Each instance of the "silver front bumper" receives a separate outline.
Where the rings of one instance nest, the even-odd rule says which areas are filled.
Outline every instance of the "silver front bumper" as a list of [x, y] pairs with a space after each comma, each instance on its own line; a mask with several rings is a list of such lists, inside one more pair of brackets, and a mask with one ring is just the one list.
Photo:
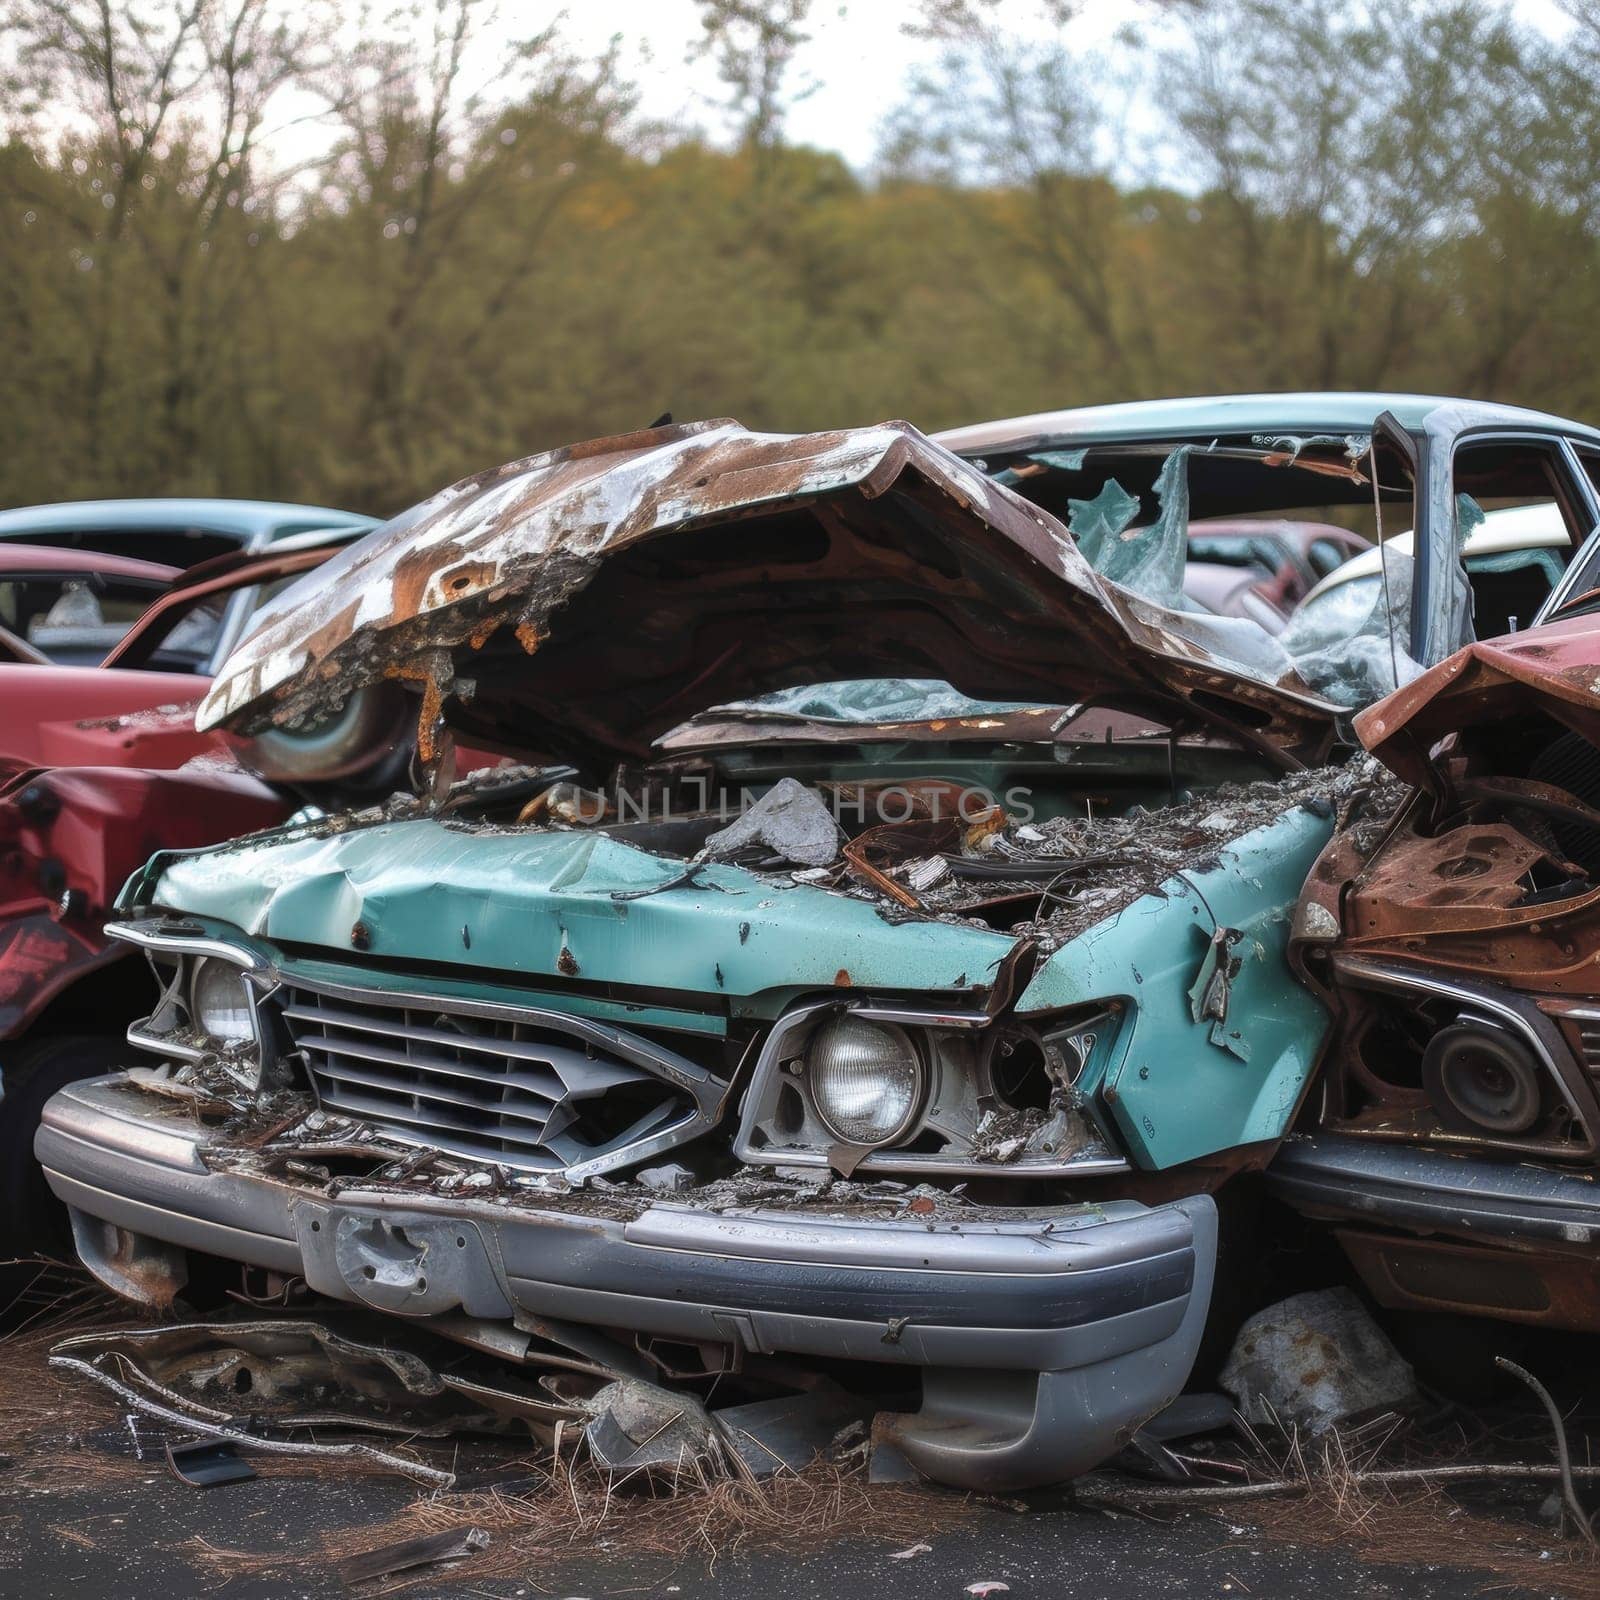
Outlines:
[[[898, 1419], [892, 1437], [919, 1470], [943, 1482], [990, 1490], [1061, 1480], [1101, 1462], [1183, 1389], [1209, 1308], [1217, 1218], [1207, 1195], [1152, 1208], [1122, 1201], [966, 1221], [851, 1216], [848, 1209], [712, 1211], [666, 1197], [624, 1220], [554, 1199], [401, 1194], [351, 1186], [337, 1194], [241, 1165], [218, 1166], [214, 1138], [180, 1107], [137, 1090], [117, 1076], [72, 1085], [47, 1102], [35, 1149], [53, 1191], [77, 1214], [130, 1236], [301, 1276], [318, 1292], [407, 1317], [459, 1314], [488, 1319], [551, 1318], [737, 1347], [746, 1351], [917, 1366], [923, 1372], [924, 1410]], [[100, 1274], [125, 1293], [112, 1269]]]

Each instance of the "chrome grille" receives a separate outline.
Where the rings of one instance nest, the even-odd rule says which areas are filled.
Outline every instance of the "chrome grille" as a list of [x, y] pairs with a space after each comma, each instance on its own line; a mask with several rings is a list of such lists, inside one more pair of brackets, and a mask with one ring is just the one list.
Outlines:
[[324, 1111], [356, 1117], [405, 1142], [526, 1170], [603, 1169], [651, 1154], [701, 1130], [716, 1081], [697, 1065], [622, 1029], [554, 1012], [318, 983], [286, 975], [272, 998]]

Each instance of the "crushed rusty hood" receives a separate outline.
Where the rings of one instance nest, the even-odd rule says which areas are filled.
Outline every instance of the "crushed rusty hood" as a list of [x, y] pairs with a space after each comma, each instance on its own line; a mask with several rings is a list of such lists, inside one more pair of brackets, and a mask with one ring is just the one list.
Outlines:
[[1051, 703], [1094, 702], [1185, 728], [1217, 729], [1290, 765], [1319, 759], [1333, 739], [1333, 709], [1298, 685], [1256, 680], [1180, 636], [1180, 618], [1125, 594], [1097, 577], [1060, 523], [903, 423], [807, 435], [756, 434], [729, 420], [657, 428], [551, 451], [468, 478], [393, 520], [278, 597], [220, 674], [196, 721], [245, 733], [319, 717], [364, 684], [395, 677], [422, 685], [424, 757], [446, 722], [475, 744], [591, 765], [647, 756], [653, 739], [707, 706], [808, 682], [910, 675], [941, 677], [971, 696]]
[[1353, 727], [1364, 746], [1405, 782], [1443, 797], [1452, 785], [1436, 748], [1447, 735], [1468, 730], [1505, 730], [1510, 734], [1524, 727], [1530, 715], [1547, 717], [1600, 746], [1600, 616], [1583, 616], [1468, 645], [1357, 716]]

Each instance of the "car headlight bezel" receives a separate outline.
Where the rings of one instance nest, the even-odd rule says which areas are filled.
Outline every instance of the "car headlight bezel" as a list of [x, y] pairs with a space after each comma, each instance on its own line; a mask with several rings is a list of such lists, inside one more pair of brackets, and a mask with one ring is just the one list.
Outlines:
[[[733, 1146], [734, 1158], [749, 1167], [832, 1168], [836, 1174], [1044, 1177], [1088, 1176], [1129, 1171], [1128, 1157], [1095, 1106], [1101, 1076], [1122, 1047], [1129, 1002], [1119, 999], [1070, 1007], [1031, 1019], [865, 994], [803, 1002], [781, 1015], [764, 1038], [743, 1096]], [[818, 1113], [807, 1074], [807, 1050], [821, 1026], [842, 1015], [903, 1028], [924, 1062], [927, 1083], [914, 1115], [884, 1142], [843, 1144]], [[1037, 1110], [1021, 1114], [1049, 1119], [1049, 1135], [1032, 1139], [1033, 1148], [1001, 1156], [989, 1152], [995, 1138], [979, 1139], [989, 1110], [1009, 1114], [990, 1070], [996, 1033], [1023, 1035], [1039, 1053], [1043, 1089], [1032, 1097]], [[1081, 1128], [1057, 1127], [1062, 1118], [1079, 1120]], [[1016, 1145], [1008, 1135], [999, 1145]]]

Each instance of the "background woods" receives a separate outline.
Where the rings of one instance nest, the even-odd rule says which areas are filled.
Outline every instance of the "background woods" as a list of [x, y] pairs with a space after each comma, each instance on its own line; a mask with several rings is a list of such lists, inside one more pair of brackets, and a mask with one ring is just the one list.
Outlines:
[[557, 18], [526, 34], [482, 0], [422, 0], [402, 11], [250, 0], [0, 0], [0, 504], [119, 493], [256, 493], [389, 513], [465, 472], [553, 444], [675, 416], [735, 415], [752, 426], [791, 429], [908, 417], [926, 428], [1069, 403], [1241, 388], [1420, 386], [1600, 416], [1600, 0], [1571, 0], [1566, 29], [1539, 28], [1479, 1], [1301, 5], [1265, 0], [1146, 4], [1109, 44], [1078, 46], [1069, 4], [932, 0], [908, 19], [916, 65], [884, 64], [879, 155], [865, 172], [788, 138], [786, 110], [806, 94], [807, 0], [701, 0], [694, 50], [716, 70], [707, 131], [655, 126], [643, 116], [620, 49], [579, 51]]

